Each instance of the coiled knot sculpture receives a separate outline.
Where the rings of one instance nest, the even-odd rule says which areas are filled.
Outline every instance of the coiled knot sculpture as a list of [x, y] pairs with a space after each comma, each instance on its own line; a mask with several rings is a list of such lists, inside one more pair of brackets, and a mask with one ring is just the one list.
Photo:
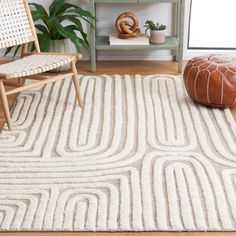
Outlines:
[[[126, 12], [119, 15], [116, 20], [115, 25], [118, 32], [118, 37], [121, 39], [135, 38], [140, 36], [141, 34], [139, 27], [138, 19], [136, 15], [130, 12]], [[129, 19], [133, 20], [131, 21], [127, 20]]]

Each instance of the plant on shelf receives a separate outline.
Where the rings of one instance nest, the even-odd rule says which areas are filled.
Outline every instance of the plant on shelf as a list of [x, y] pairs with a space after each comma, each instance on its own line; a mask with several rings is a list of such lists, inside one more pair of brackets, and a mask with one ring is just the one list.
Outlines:
[[150, 42], [153, 43], [158, 44], [165, 43], [165, 31], [167, 27], [168, 26], [158, 23], [153, 23], [155, 22], [151, 20], [147, 20], [145, 23], [144, 28], [145, 26], [145, 33], [150, 30]]
[[[88, 49], [89, 47], [89, 43], [81, 21], [83, 21], [87, 23], [93, 27], [91, 21], [95, 20], [94, 16], [88, 11], [83, 9], [76, 5], [70, 3], [66, 0], [53, 0], [50, 6], [48, 12], [42, 5], [35, 3], [30, 3], [32, 16], [36, 27], [38, 31], [37, 35], [39, 40], [40, 47], [42, 52], [51, 51], [65, 52], [79, 51], [83, 48]], [[10, 47], [6, 49], [5, 56], [14, 48]], [[15, 56], [19, 48], [18, 45], [15, 49], [14, 56]]]

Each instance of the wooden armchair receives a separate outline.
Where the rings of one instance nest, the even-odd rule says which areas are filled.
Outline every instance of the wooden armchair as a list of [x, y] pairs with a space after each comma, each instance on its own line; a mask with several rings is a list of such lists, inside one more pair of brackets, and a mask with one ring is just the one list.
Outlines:
[[[77, 59], [80, 58], [80, 54], [41, 53], [36, 32], [27, 0], [0, 0], [0, 49], [17, 45], [22, 45], [22, 58], [18, 60], [1, 65], [0, 66], [0, 98], [9, 129], [11, 132], [13, 130], [13, 126], [10, 114], [7, 96], [28, 89], [34, 88], [41, 85], [54, 82], [64, 79], [69, 76], [73, 76], [72, 77], [80, 107], [83, 107], [83, 103], [80, 91], [80, 88], [76, 66]], [[51, 70], [66, 64], [71, 64], [71, 70], [61, 73], [44, 73]], [[33, 84], [24, 85], [10, 80], [18, 77], [18, 81], [22, 78], [36, 80]], [[31, 42], [35, 43], [36, 53], [32, 54], [27, 53], [28, 43]], [[5, 91], [5, 86], [13, 86], [14, 88], [9, 91]]]

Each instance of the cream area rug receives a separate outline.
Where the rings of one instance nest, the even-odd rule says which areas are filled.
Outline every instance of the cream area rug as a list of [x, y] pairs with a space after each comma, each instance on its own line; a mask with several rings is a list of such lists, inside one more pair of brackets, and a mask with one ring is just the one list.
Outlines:
[[229, 110], [210, 109], [193, 103], [186, 93], [181, 78], [155, 75], [141, 76], [102, 75], [104, 76], [81, 76], [81, 87], [85, 100], [85, 107], [82, 111], [76, 103], [75, 92], [70, 79], [40, 88], [20, 95], [12, 112], [14, 123], [14, 132], [8, 132], [6, 125], [0, 136], [0, 229], [14, 231], [158, 231], [211, 231], [236, 230], [236, 127], [235, 122]]

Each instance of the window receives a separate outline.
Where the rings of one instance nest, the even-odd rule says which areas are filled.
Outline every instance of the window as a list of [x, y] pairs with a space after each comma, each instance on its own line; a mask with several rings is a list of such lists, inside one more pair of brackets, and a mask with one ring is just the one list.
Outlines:
[[236, 50], [236, 0], [191, 0], [190, 18], [189, 27], [188, 49], [215, 49], [230, 50], [228, 49]]

